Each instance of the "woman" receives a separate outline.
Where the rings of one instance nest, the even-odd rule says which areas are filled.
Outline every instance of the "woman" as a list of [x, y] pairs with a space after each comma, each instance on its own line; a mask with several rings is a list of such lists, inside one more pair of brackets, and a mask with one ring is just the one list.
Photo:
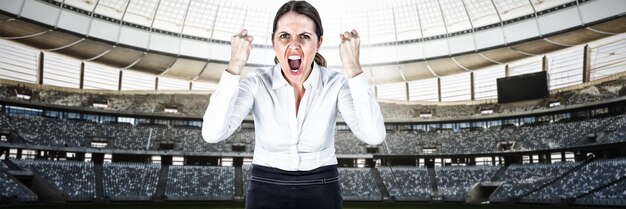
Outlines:
[[324, 59], [318, 52], [323, 40], [323, 30], [321, 20], [317, 11], [312, 5], [303, 1], [289, 1], [279, 9], [273, 22], [272, 44], [275, 51], [277, 65], [269, 69], [259, 69], [240, 81], [240, 72], [246, 63], [252, 48], [253, 37], [244, 30], [231, 38], [231, 58], [227, 69], [223, 73], [217, 89], [211, 97], [211, 101], [205, 113], [202, 132], [204, 140], [210, 143], [214, 143], [224, 140], [234, 132], [248, 113], [252, 111], [255, 124], [255, 146], [251, 179], [246, 196], [246, 208], [342, 208], [342, 199], [338, 179], [337, 162], [334, 145], [334, 139], [337, 110], [341, 113], [345, 121], [357, 137], [366, 143], [374, 145], [382, 143], [385, 137], [383, 118], [377, 102], [369, 89], [368, 83], [359, 62], [360, 39], [356, 31], [340, 33], [341, 42], [339, 49], [345, 75], [326, 69]]

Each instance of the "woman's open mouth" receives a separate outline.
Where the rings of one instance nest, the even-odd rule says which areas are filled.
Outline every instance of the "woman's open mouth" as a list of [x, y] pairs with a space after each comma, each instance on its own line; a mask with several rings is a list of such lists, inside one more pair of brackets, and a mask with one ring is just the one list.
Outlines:
[[289, 56], [288, 57], [288, 62], [290, 69], [291, 74], [295, 75], [299, 74], [300, 70], [301, 62], [301, 57], [297, 55], [291, 55]]

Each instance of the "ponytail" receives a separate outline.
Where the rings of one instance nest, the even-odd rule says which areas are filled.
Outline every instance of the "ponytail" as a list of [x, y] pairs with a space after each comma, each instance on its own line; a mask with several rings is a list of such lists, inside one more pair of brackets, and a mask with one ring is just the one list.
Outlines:
[[327, 67], [327, 64], [325, 59], [319, 52], [317, 53], [316, 54], [314, 60], [318, 65], [323, 67]]
[[[326, 67], [327, 67], [327, 64], [325, 59], [320, 53], [316, 53], [315, 58], [314, 56], [314, 60], [319, 66]], [[275, 55], [274, 60], [275, 64], [278, 64], [279, 62], [278, 58]]]

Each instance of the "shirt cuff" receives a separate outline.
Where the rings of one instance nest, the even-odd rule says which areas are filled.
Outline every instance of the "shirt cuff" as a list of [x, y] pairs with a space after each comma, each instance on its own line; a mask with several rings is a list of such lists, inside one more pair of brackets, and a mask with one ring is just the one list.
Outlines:
[[374, 96], [370, 90], [369, 84], [366, 76], [365, 73], [360, 73], [360, 74], [352, 78], [348, 78], [348, 83], [352, 97], [353, 101], [356, 103], [365, 103], [369, 102], [369, 97], [374, 98]]
[[220, 89], [221, 90], [230, 92], [236, 90], [237, 90], [241, 75], [234, 75], [225, 70], [224, 71], [221, 76], [218, 86]]

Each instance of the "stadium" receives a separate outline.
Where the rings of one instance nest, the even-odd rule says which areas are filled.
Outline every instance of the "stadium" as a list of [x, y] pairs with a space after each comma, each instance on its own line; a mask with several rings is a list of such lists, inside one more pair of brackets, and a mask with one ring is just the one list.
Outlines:
[[[342, 71], [336, 35], [355, 28], [362, 34], [361, 63], [384, 116], [386, 140], [378, 146], [367, 145], [356, 138], [341, 117], [337, 118], [335, 143], [344, 208], [624, 208], [626, 202], [626, 0], [437, 0], [351, 1], [334, 2], [310, 0], [320, 12], [327, 36], [319, 51], [327, 58], [329, 69]], [[231, 36], [244, 28], [255, 36], [253, 49], [243, 74], [274, 65], [271, 35], [273, 14], [285, 1], [203, 0], [2, 0], [0, 4], [0, 208], [243, 208], [255, 144], [253, 115], [248, 116], [229, 139], [215, 144], [205, 143], [201, 134], [203, 115], [229, 59]]]

